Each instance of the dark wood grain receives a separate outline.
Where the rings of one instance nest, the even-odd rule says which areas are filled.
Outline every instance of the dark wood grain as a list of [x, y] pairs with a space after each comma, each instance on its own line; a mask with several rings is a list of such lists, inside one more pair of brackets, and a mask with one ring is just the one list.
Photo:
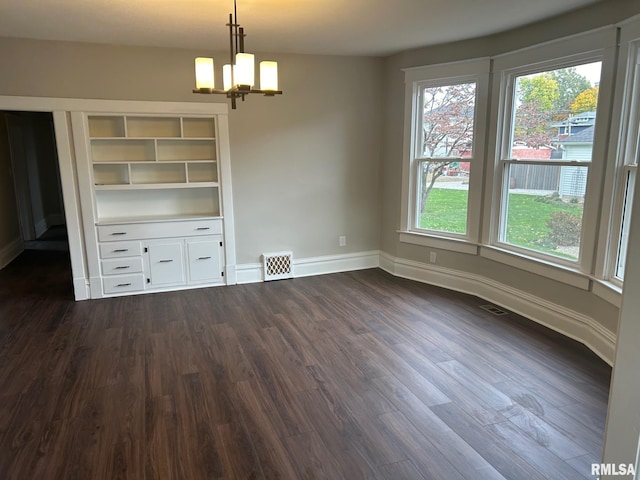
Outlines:
[[378, 269], [282, 281], [78, 302], [73, 302], [68, 253], [34, 251], [25, 253], [0, 273], [0, 479], [195, 479], [367, 479], [500, 480], [589, 478], [590, 464], [600, 460], [611, 369], [583, 346], [514, 314], [496, 317], [479, 308], [484, 300], [393, 277]]

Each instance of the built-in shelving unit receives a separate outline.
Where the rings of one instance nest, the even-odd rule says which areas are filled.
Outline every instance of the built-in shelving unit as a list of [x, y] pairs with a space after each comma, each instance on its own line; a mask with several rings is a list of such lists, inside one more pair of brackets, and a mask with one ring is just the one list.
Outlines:
[[[218, 115], [97, 114], [86, 113], [71, 116], [86, 144], [86, 163], [79, 169], [85, 182], [84, 212], [92, 212], [93, 221], [85, 223], [85, 237], [94, 241], [88, 248], [92, 298], [225, 284], [225, 259], [229, 253], [225, 244], [232, 234], [227, 236], [224, 216], [221, 208], [222, 186], [220, 179], [220, 152]], [[224, 116], [222, 157], [228, 170], [228, 140], [226, 121]]]
[[90, 144], [91, 170], [95, 195], [98, 224], [105, 219], [133, 220], [138, 217], [148, 218], [155, 211], [178, 218], [201, 217], [220, 217], [220, 210], [215, 117], [153, 116], [119, 115], [89, 115], [87, 118]]

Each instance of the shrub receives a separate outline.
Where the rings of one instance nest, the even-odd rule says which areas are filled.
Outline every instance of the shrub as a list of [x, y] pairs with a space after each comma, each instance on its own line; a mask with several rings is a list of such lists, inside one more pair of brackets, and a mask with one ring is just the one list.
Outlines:
[[561, 246], [572, 246], [579, 245], [582, 225], [581, 224], [582, 219], [580, 215], [565, 211], [552, 212], [547, 224], [550, 230], [549, 235], [549, 240], [555, 244]]

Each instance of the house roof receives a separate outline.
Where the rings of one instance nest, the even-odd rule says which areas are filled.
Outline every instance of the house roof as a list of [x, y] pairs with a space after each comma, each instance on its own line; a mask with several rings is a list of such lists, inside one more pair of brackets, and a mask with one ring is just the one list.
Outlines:
[[558, 142], [565, 145], [570, 144], [574, 144], [593, 143], [595, 126], [593, 125], [586, 128], [575, 134], [573, 134]]

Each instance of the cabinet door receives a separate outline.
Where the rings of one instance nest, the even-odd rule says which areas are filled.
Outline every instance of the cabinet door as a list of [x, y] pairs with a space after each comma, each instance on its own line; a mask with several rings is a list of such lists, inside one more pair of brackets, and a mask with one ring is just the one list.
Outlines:
[[182, 241], [168, 242], [149, 243], [148, 247], [149, 275], [150, 285], [154, 287], [159, 286], [184, 284], [185, 281], [183, 245]]
[[222, 280], [221, 244], [221, 235], [204, 239], [187, 240], [187, 246], [189, 270], [189, 283], [199, 283], [214, 282]]

